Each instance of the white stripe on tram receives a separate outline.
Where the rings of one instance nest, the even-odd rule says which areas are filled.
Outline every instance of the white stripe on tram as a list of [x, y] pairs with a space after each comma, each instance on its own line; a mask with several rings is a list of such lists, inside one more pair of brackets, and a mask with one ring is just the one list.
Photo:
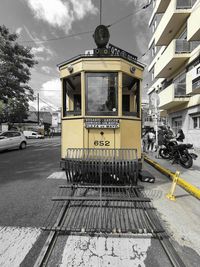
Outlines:
[[32, 247], [34, 243], [35, 243], [41, 232], [40, 229], [33, 228], [17, 227], [0, 227], [0, 266], [3, 267], [18, 267], [24, 259], [27, 254]]

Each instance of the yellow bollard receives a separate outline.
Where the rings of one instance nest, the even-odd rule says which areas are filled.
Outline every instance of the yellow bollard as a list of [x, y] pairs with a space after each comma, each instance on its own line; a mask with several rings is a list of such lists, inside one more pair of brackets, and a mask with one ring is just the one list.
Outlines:
[[177, 170], [173, 176], [173, 180], [172, 185], [170, 191], [166, 196], [167, 198], [173, 201], [177, 200], [176, 199], [174, 193], [176, 185], [178, 181], [179, 175], [180, 177], [180, 172], [178, 171]]

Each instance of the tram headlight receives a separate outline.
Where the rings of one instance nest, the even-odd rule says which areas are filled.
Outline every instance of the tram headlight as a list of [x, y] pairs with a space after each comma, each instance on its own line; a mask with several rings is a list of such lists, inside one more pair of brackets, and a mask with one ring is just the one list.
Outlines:
[[72, 71], [74, 70], [72, 65], [68, 65], [67, 68], [70, 73], [74, 72]]

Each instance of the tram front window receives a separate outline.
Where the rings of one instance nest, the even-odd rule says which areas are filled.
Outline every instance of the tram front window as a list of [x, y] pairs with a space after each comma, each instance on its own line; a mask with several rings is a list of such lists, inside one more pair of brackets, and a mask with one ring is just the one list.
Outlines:
[[86, 76], [86, 114], [89, 115], [94, 115], [99, 116], [103, 115], [106, 116], [112, 116], [117, 115], [118, 107], [117, 103], [118, 81], [118, 73], [87, 73]]
[[64, 79], [63, 84], [63, 116], [76, 116], [81, 115], [81, 75], [80, 73], [76, 75], [74, 75], [66, 79]]
[[123, 79], [122, 88], [122, 114], [125, 116], [134, 116], [139, 117], [140, 113], [140, 95], [139, 80], [131, 76], [126, 75], [128, 74], [123, 74], [122, 79]]

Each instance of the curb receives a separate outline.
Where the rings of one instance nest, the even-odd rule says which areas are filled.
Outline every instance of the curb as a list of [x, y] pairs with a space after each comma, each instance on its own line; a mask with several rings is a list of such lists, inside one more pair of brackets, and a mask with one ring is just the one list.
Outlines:
[[[179, 177], [177, 181], [177, 184], [180, 185], [180, 186], [191, 194], [198, 199], [200, 199], [200, 189], [199, 189], [191, 184], [187, 182], [183, 179]], [[156, 162], [157, 161], [152, 160], [146, 156], [143, 156], [144, 160], [148, 163], [154, 167], [162, 173], [169, 177], [170, 177], [173, 181], [175, 177], [175, 173], [168, 169], [166, 169]]]

